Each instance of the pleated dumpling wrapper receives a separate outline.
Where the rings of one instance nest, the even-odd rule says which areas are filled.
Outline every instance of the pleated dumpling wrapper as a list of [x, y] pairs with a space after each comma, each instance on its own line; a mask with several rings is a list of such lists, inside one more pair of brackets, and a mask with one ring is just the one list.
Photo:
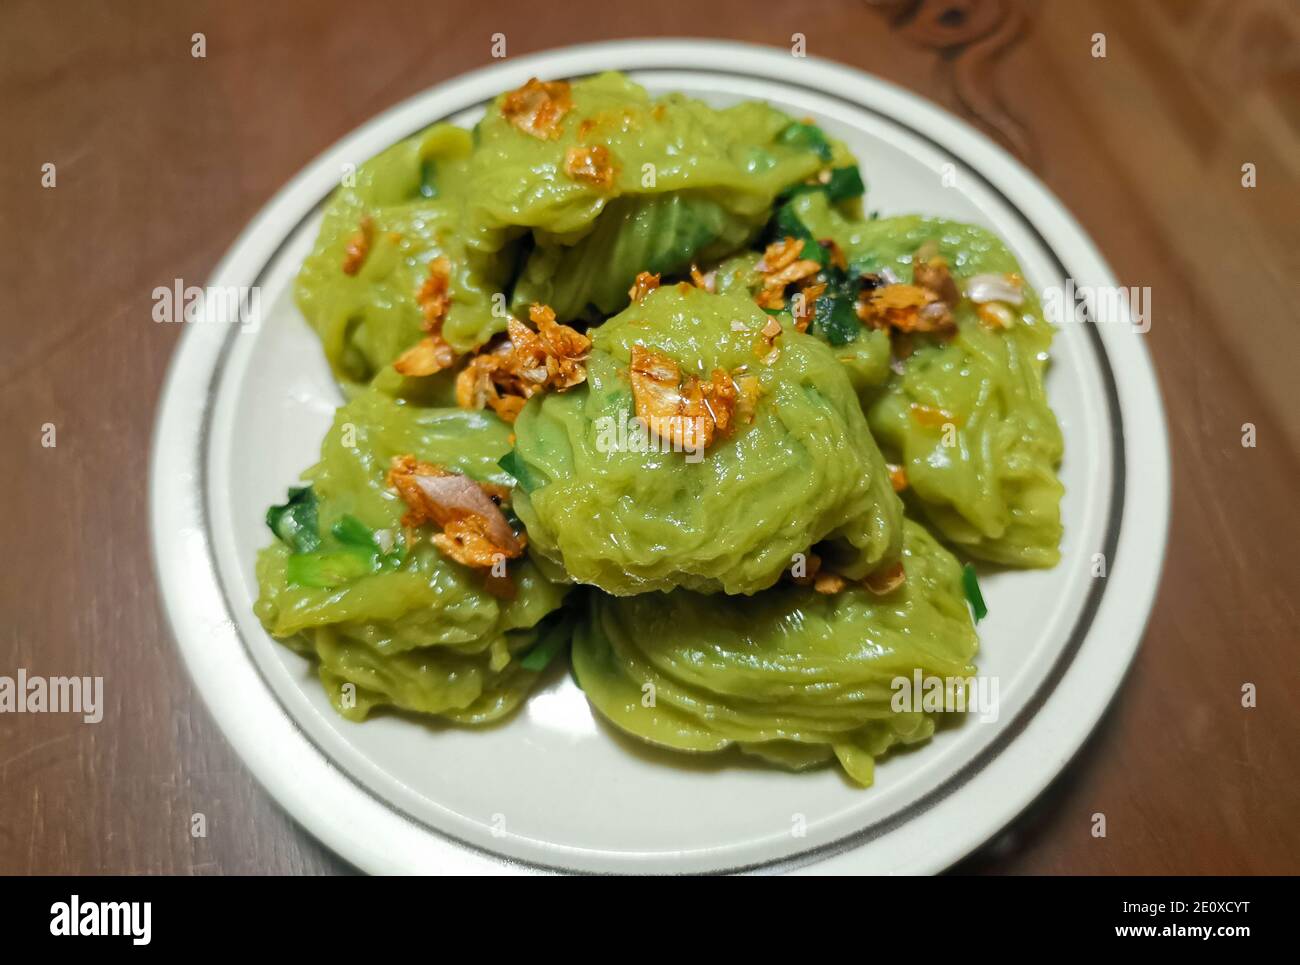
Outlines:
[[279, 539], [260, 554], [257, 565], [260, 594], [254, 611], [271, 634], [319, 661], [319, 674], [337, 711], [352, 719], [362, 719], [378, 704], [469, 723], [486, 722], [506, 714], [523, 700], [537, 675], [519, 662], [551, 628], [567, 589], [544, 578], [526, 555], [505, 562], [505, 578], [492, 590], [487, 572], [449, 559], [434, 543], [435, 526], [426, 523], [407, 531], [402, 522], [408, 507], [389, 486], [387, 478], [394, 456], [410, 455], [490, 486], [507, 486], [513, 482], [496, 464], [508, 448], [509, 427], [490, 413], [453, 409], [421, 409], [369, 388], [340, 409], [323, 444], [321, 461], [303, 475], [307, 485], [292, 491], [289, 503], [273, 509], [267, 517]]
[[493, 310], [492, 296], [508, 287], [513, 266], [512, 257], [481, 253], [465, 245], [464, 229], [467, 181], [473, 139], [467, 130], [440, 123], [389, 148], [347, 173], [325, 208], [322, 225], [313, 250], [304, 261], [295, 285], [296, 302], [319, 336], [336, 378], [348, 389], [356, 390], [422, 340], [436, 335], [446, 355], [440, 364], [415, 371], [422, 375], [449, 368], [456, 354], [470, 351], [506, 326], [501, 312]]
[[901, 507], [848, 378], [824, 343], [779, 324], [744, 297], [718, 295], [681, 283], [654, 290], [593, 331], [586, 383], [567, 391], [535, 397], [519, 414], [509, 467], [519, 481], [513, 506], [527, 529], [532, 549], [574, 580], [619, 596], [682, 587], [704, 593], [750, 594], [769, 587], [811, 550], [829, 568], [853, 581], [896, 562], [901, 546]]
[[497, 251], [527, 233], [530, 246], [512, 296], [512, 311], [522, 316], [533, 301], [547, 303], [562, 322], [589, 314], [610, 315], [628, 305], [628, 290], [638, 272], [685, 274], [693, 262], [703, 263], [738, 250], [759, 233], [780, 193], [831, 165], [852, 163], [844, 146], [764, 103], [750, 101], [720, 109], [677, 93], [656, 97], [623, 75], [611, 72], [575, 81], [533, 82], [497, 97], [476, 130], [476, 147], [470, 171], [469, 245], [482, 252]]
[[925, 690], [935, 680], [958, 708], [958, 693], [975, 672], [972, 662], [978, 643], [962, 588], [960, 563], [918, 524], [905, 522], [904, 583], [882, 596], [854, 584], [831, 596], [807, 587], [784, 584], [750, 598], [703, 596], [684, 591], [620, 598], [591, 593], [588, 614], [575, 633], [572, 656], [576, 678], [595, 709], [615, 727], [655, 745], [687, 752], [719, 752], [733, 745], [796, 770], [837, 758], [850, 776], [863, 786], [872, 784], [875, 759], [896, 744], [914, 744], [932, 736], [937, 718], [918, 702], [895, 710], [895, 699], [920, 676]]
[[901, 465], [907, 480], [905, 495], [944, 539], [972, 556], [1011, 566], [1050, 567], [1059, 561], [1062, 485], [1057, 474], [1064, 448], [1062, 432], [1048, 401], [1044, 380], [1053, 333], [1036, 292], [1024, 281], [1018, 261], [1002, 241], [983, 228], [939, 219], [907, 216], [860, 222], [843, 218], [818, 195], [795, 198], [789, 206], [814, 235], [837, 241], [854, 270], [906, 282], [879, 287], [872, 299], [889, 306], [891, 293], [913, 291], [924, 270], [950, 276], [951, 324], [935, 333], [891, 331], [896, 365], [868, 405], [869, 426], [888, 457]]

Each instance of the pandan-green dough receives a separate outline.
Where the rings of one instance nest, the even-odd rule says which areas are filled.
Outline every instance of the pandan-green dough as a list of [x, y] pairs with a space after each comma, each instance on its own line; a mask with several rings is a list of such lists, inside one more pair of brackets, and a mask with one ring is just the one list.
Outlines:
[[[569, 644], [575, 676], [595, 711], [621, 732], [679, 752], [743, 751], [796, 771], [836, 760], [853, 781], [869, 786], [881, 754], [929, 739], [943, 715], [895, 702], [899, 679], [941, 678], [948, 689], [971, 676], [978, 643], [966, 597], [985, 608], [954, 554], [1016, 566], [1051, 566], [1059, 560], [1062, 436], [1043, 389], [1052, 330], [1027, 284], [1020, 303], [983, 311], [965, 297], [952, 309], [957, 331], [903, 334], [864, 326], [856, 310], [881, 283], [913, 281], [912, 257], [925, 244], [945, 259], [960, 290], [975, 275], [1021, 273], [1008, 247], [984, 229], [920, 216], [864, 218], [862, 173], [844, 144], [760, 101], [717, 108], [677, 93], [655, 96], [618, 72], [502, 93], [471, 131], [441, 122], [341, 174], [294, 292], [347, 399], [322, 445], [321, 459], [266, 517], [275, 541], [258, 555], [256, 614], [270, 634], [314, 661], [334, 708], [353, 721], [386, 707], [472, 725], [501, 718], [525, 700], [543, 668]], [[430, 524], [409, 532], [400, 523], [408, 508], [384, 480], [394, 455], [407, 455], [513, 490], [500, 507], [527, 550], [507, 565], [516, 592], [440, 554]], [[705, 447], [661, 437], [638, 418], [631, 361], [636, 347], [659, 359], [661, 392], [697, 378], [725, 418], [733, 388], [737, 407]], [[432, 323], [460, 358], [431, 376], [400, 375], [393, 363], [431, 330], [420, 295], [436, 259], [447, 259], [449, 303]], [[798, 265], [778, 294], [763, 251], [788, 237], [802, 241]], [[558, 352], [538, 303], [591, 338], [591, 352]], [[484, 401], [484, 384], [457, 375], [482, 350], [470, 373], [513, 399], [488, 398], [515, 423], [457, 405]], [[632, 301], [629, 289], [641, 272], [662, 276], [658, 287]], [[510, 315], [538, 328], [538, 339], [504, 335]], [[879, 589], [902, 563], [906, 580], [885, 594]], [[822, 580], [796, 582], [820, 566]]]
[[837, 758], [851, 778], [864, 785], [872, 784], [875, 759], [896, 744], [912, 744], [931, 737], [937, 717], [914, 705], [895, 710], [896, 680], [941, 678], [945, 686], [973, 675], [977, 640], [962, 588], [960, 563], [919, 525], [904, 522], [904, 585], [881, 597], [857, 586], [831, 596], [786, 583], [752, 597], [706, 596], [681, 590], [622, 598], [593, 593], [575, 634], [572, 655], [576, 678], [594, 708], [616, 728], [656, 745], [686, 752], [716, 752], [734, 745], [795, 770]]
[[[485, 591], [483, 573], [446, 559], [430, 544], [428, 527], [418, 528], [414, 545], [408, 543], [400, 521], [407, 508], [384, 483], [393, 456], [405, 454], [464, 473], [481, 482], [513, 483], [496, 463], [508, 449], [509, 427], [490, 413], [457, 409], [423, 409], [369, 388], [341, 407], [323, 444], [320, 462], [302, 475], [314, 496], [319, 546], [305, 553], [278, 540], [260, 553], [256, 567], [260, 594], [254, 610], [269, 633], [319, 660], [320, 676], [337, 711], [352, 719], [363, 719], [374, 706], [387, 705], [467, 723], [487, 722], [508, 712], [522, 700], [538, 675], [520, 667], [518, 656], [536, 644], [549, 616], [560, 607], [568, 588], [544, 578], [526, 556], [507, 565], [518, 591], [512, 601], [501, 600]], [[311, 586], [295, 582], [294, 574], [306, 574]], [[373, 534], [373, 547], [365, 547], [366, 533]], [[350, 525], [362, 538], [346, 537]]]
[[[676, 93], [657, 97], [619, 73], [606, 73], [571, 84], [572, 109], [559, 122], [559, 137], [543, 140], [518, 129], [500, 111], [505, 94], [496, 100], [476, 129], [477, 146], [471, 166], [472, 246], [491, 253], [530, 229], [535, 243], [514, 290], [513, 307], [521, 315], [532, 301], [550, 304], [561, 321], [577, 318], [592, 305], [600, 315], [610, 315], [628, 304], [628, 289], [639, 271], [673, 274], [741, 248], [760, 231], [779, 192], [848, 155], [839, 143], [827, 141], [822, 149], [788, 138], [793, 119], [761, 102], [745, 102], [721, 110]], [[608, 188], [573, 178], [564, 170], [570, 149], [603, 145], [616, 171]]]
[[[539, 396], [526, 406], [516, 422], [514, 456], [522, 478], [513, 503], [535, 550], [574, 580], [619, 595], [682, 587], [705, 593], [751, 594], [773, 585], [810, 548], [852, 579], [896, 558], [901, 544], [901, 508], [848, 378], [826, 344], [787, 327], [776, 339], [776, 360], [766, 362], [759, 333], [770, 319], [746, 297], [711, 294], [685, 284], [660, 288], [595, 329], [586, 383], [570, 391]], [[707, 379], [715, 368], [756, 377], [760, 390], [752, 422], [713, 442], [703, 452], [661, 451], [638, 436], [628, 369], [634, 343], [667, 354], [685, 372]]]
[[[486, 255], [465, 246], [464, 228], [467, 178], [472, 141], [469, 131], [441, 123], [380, 153], [348, 174], [327, 203], [316, 245], [301, 267], [295, 289], [296, 302], [321, 339], [336, 378], [351, 391], [363, 385], [424, 335], [417, 294], [428, 276], [430, 261], [442, 255], [449, 260], [451, 305], [442, 329], [443, 335], [458, 351], [469, 351], [505, 328], [504, 311], [493, 312], [493, 296], [507, 287], [513, 267], [512, 252], [501, 251]], [[343, 272], [347, 246], [357, 234], [364, 216], [371, 219], [369, 250], [355, 275]]]
[[[871, 429], [888, 459], [904, 465], [909, 481], [907, 499], [944, 538], [971, 556], [1011, 566], [1050, 567], [1059, 562], [1061, 485], [1056, 472], [1063, 456], [1063, 437], [1047, 401], [1043, 380], [1053, 333], [1036, 294], [1025, 284], [1023, 305], [1010, 307], [1014, 322], [1007, 329], [992, 328], [979, 321], [974, 305], [963, 298], [954, 312], [958, 333], [950, 340], [916, 337], [911, 354], [877, 391], [856, 379], [864, 391]], [[791, 202], [797, 215], [815, 236], [834, 239], [846, 254], [852, 273], [891, 271], [902, 281], [912, 281], [912, 256], [924, 243], [934, 242], [958, 283], [980, 274], [1021, 274], [1019, 263], [1002, 242], [985, 229], [944, 220], [910, 216], [861, 221], [846, 218], [820, 195], [807, 193]], [[938, 420], [917, 418], [915, 406], [940, 410], [954, 416], [949, 430]]]

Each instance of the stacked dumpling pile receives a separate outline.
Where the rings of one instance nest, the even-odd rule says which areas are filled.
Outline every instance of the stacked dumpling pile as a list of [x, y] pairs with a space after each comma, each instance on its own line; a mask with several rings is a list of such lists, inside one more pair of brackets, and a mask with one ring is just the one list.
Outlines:
[[755, 102], [719, 110], [675, 94], [655, 99], [623, 76], [610, 74], [572, 83], [534, 81], [497, 99], [473, 133], [440, 124], [373, 159], [328, 203], [320, 236], [299, 277], [298, 298], [347, 394], [317, 464], [267, 519], [278, 540], [258, 558], [259, 616], [268, 630], [314, 658], [337, 710], [357, 720], [383, 704], [472, 724], [501, 717], [521, 702], [550, 661], [570, 649], [575, 677], [595, 709], [613, 726], [657, 745], [695, 753], [736, 747], [796, 769], [837, 758], [851, 778], [868, 785], [880, 753], [931, 736], [937, 714], [897, 703], [898, 680], [968, 678], [978, 644], [967, 601], [981, 608], [971, 571], [947, 549], [1007, 565], [1051, 566], [1058, 558], [1061, 438], [1041, 385], [1051, 333], [1006, 247], [978, 228], [914, 217], [863, 220], [861, 179], [852, 157], [818, 128]]

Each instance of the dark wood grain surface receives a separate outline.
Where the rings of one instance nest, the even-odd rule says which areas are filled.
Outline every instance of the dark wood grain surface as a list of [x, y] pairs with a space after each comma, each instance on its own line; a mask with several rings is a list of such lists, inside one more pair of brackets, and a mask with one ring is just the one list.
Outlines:
[[[68, 715], [0, 715], [0, 872], [337, 872], [349, 870], [273, 804], [225, 743], [188, 681], [159, 609], [145, 519], [147, 457], [157, 395], [180, 328], [151, 321], [151, 290], [179, 278], [199, 285], [252, 214], [324, 147], [396, 100], [490, 61], [490, 35], [504, 32], [511, 55], [596, 39], [661, 35], [723, 37], [788, 48], [794, 33], [805, 35], [809, 53], [866, 69], [931, 98], [982, 127], [1026, 160], [1094, 236], [1124, 284], [1151, 287], [1153, 319], [1148, 338], [1167, 406], [1176, 482], [1168, 562], [1142, 650], [1111, 711], [1082, 754], [1025, 816], [958, 870], [1027, 873], [1300, 872], [1300, 738], [1298, 586], [1300, 426], [1295, 400], [1300, 341], [1294, 305], [1300, 250], [1300, 8], [1289, 0], [1099, 0], [1087, 2], [793, 0], [779, 4], [680, 0], [622, 3], [92, 2], [10, 0], [0, 6], [0, 334], [0, 537], [0, 673], [103, 675], [105, 718], [93, 726]], [[1242, 708], [1242, 684], [1257, 685], [1258, 706]], [[194, 813], [207, 816], [207, 837], [190, 836]], [[193, 33], [206, 35], [206, 58], [191, 57]], [[1091, 836], [1095, 812], [1107, 815], [1107, 837]], [[1255, 164], [1257, 187], [1242, 187], [1242, 165]], [[1242, 447], [1242, 424], [1256, 426], [1257, 446]], [[44, 164], [56, 165], [56, 187], [41, 186]], [[1091, 56], [1096, 34], [1105, 34], [1106, 58]], [[41, 445], [45, 425], [55, 425], [56, 446]]]

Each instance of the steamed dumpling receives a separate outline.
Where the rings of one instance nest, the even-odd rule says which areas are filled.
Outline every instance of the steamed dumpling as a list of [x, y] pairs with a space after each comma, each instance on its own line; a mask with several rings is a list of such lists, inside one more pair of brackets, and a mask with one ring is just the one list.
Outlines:
[[507, 713], [523, 699], [537, 675], [521, 667], [518, 657], [535, 646], [551, 622], [545, 619], [560, 607], [567, 588], [545, 579], [527, 557], [508, 564], [516, 595], [506, 600], [487, 592], [483, 574], [445, 558], [432, 544], [421, 526], [411, 544], [400, 523], [406, 507], [386, 486], [385, 475], [394, 456], [409, 454], [488, 483], [511, 484], [496, 462], [508, 450], [509, 427], [489, 413], [452, 409], [422, 409], [370, 388], [341, 408], [323, 444], [321, 461], [303, 475], [309, 487], [295, 492], [295, 501], [275, 529], [282, 538], [261, 552], [256, 569], [261, 593], [254, 610], [268, 632], [318, 660], [320, 676], [338, 712], [362, 720], [374, 705], [388, 705], [468, 723], [488, 721]]
[[684, 591], [620, 598], [593, 593], [575, 635], [572, 656], [576, 678], [595, 709], [617, 728], [658, 746], [689, 752], [716, 752], [734, 745], [790, 767], [801, 768], [837, 758], [852, 778], [865, 785], [872, 783], [874, 759], [894, 745], [925, 741], [934, 731], [935, 717], [918, 709], [894, 710], [895, 681], [901, 678], [966, 678], [973, 674], [977, 640], [962, 590], [960, 565], [920, 525], [904, 522], [904, 585], [881, 597], [857, 586], [831, 596], [787, 583], [749, 598], [699, 595]]
[[301, 267], [295, 290], [297, 305], [321, 338], [335, 376], [346, 385], [358, 388], [423, 337], [425, 320], [418, 297], [436, 259], [445, 258], [449, 273], [450, 306], [440, 332], [459, 353], [471, 350], [505, 328], [504, 312], [493, 313], [493, 295], [506, 289], [514, 266], [512, 252], [479, 253], [464, 244], [466, 189], [472, 141], [469, 131], [441, 123], [390, 148], [359, 166], [327, 203], [316, 245]]
[[628, 305], [628, 290], [638, 272], [681, 274], [694, 263], [719, 258], [746, 245], [761, 229], [779, 192], [845, 155], [842, 148], [818, 135], [811, 143], [790, 117], [761, 102], [745, 102], [721, 110], [676, 93], [654, 98], [641, 86], [616, 72], [572, 82], [536, 83], [497, 97], [476, 130], [477, 145], [471, 172], [473, 207], [471, 246], [489, 252], [528, 232], [533, 246], [514, 289], [513, 309], [520, 314], [533, 302], [548, 303], [561, 321], [575, 319], [593, 306], [600, 315], [610, 315]]
[[[901, 506], [848, 379], [825, 344], [791, 329], [783, 331], [748, 298], [711, 294], [686, 284], [656, 290], [594, 330], [586, 384], [566, 392], [533, 398], [515, 423], [514, 469], [520, 481], [513, 503], [529, 534], [532, 549], [576, 581], [619, 595], [683, 587], [705, 593], [751, 594], [770, 586], [810, 548], [847, 578], [858, 579], [897, 558], [901, 542]], [[669, 451], [638, 421], [629, 370], [633, 352], [648, 349], [665, 355], [686, 375], [707, 379], [719, 371], [738, 387], [742, 402], [732, 427], [699, 452]], [[762, 331], [771, 324], [779, 334], [769, 339]]]
[[[944, 538], [971, 556], [1013, 566], [1051, 567], [1059, 560], [1061, 484], [1056, 471], [1063, 456], [1063, 438], [1042, 384], [1053, 333], [1030, 286], [1019, 284], [1021, 304], [986, 307], [983, 319], [972, 301], [962, 297], [953, 312], [957, 330], [951, 338], [915, 337], [879, 387], [860, 381], [872, 431], [888, 459], [902, 465], [908, 481], [906, 497]], [[792, 210], [815, 237], [833, 239], [842, 249], [853, 273], [889, 271], [904, 281], [912, 280], [914, 252], [929, 243], [946, 262], [961, 289], [975, 276], [1021, 275], [1016, 259], [999, 239], [982, 228], [939, 219], [910, 216], [861, 221], [845, 218], [818, 194], [806, 194], [791, 201]], [[880, 338], [884, 333], [864, 330], [864, 338]]]

